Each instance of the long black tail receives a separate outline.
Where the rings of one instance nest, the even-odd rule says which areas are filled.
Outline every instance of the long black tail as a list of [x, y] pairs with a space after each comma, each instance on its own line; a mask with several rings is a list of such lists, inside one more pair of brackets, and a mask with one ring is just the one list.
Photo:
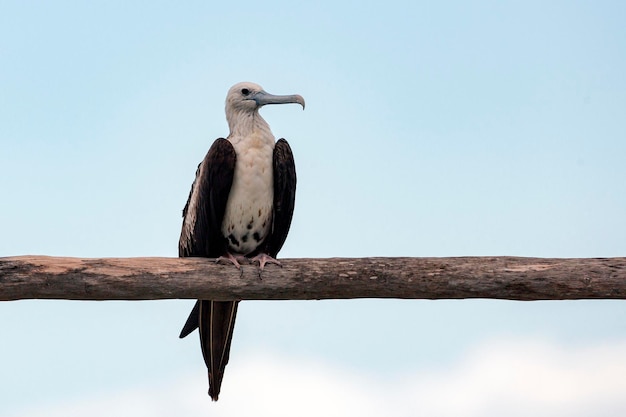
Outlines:
[[231, 301], [225, 302], [219, 301], [201, 300], [196, 304], [199, 305], [198, 320], [198, 325], [200, 332], [200, 338], [201, 346], [205, 362], [208, 369], [209, 387], [209, 394], [214, 401], [217, 401], [221, 386], [225, 368], [228, 362], [230, 349], [238, 305], [238, 301]]

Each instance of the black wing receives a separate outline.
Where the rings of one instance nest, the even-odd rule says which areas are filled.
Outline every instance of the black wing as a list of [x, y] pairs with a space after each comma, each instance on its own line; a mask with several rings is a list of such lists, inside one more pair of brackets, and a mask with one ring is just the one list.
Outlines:
[[221, 138], [215, 141], [198, 167], [188, 200], [183, 211], [183, 224], [179, 244], [179, 257], [186, 257], [198, 256], [203, 257], [218, 257], [224, 255], [227, 249], [227, 242], [220, 231], [233, 179], [236, 157], [235, 151], [231, 143], [225, 139]]
[[295, 164], [292, 151], [287, 141], [281, 138], [276, 142], [274, 150], [273, 159], [274, 199], [273, 224], [271, 234], [265, 239], [263, 251], [270, 256], [275, 258], [282, 247], [287, 237], [291, 223], [295, 204], [296, 184], [297, 181], [296, 176]]

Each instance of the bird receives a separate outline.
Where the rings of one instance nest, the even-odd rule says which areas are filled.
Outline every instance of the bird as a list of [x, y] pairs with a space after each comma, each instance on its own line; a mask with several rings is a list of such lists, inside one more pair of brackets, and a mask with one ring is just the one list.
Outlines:
[[[205, 257], [232, 264], [239, 270], [244, 259], [251, 259], [262, 271], [267, 264], [281, 264], [276, 258], [286, 239], [291, 223], [295, 204], [296, 172], [292, 150], [284, 137], [276, 141], [267, 122], [258, 113], [263, 105], [295, 103], [305, 107], [305, 101], [301, 95], [275, 95], [267, 93], [259, 84], [241, 81], [230, 88], [225, 101], [225, 111], [230, 133], [226, 138], [216, 139], [199, 165], [183, 213], [183, 220], [179, 244], [179, 257]], [[229, 354], [239, 301], [197, 300], [179, 336], [183, 339], [198, 327], [202, 354], [208, 370], [209, 396], [217, 402]]]

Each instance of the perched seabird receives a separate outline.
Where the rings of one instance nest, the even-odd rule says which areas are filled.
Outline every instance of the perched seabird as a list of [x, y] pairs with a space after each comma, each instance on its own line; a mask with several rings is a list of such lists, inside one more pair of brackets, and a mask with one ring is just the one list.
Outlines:
[[[258, 261], [261, 270], [269, 263], [281, 264], [275, 259], [287, 236], [291, 223], [295, 201], [296, 183], [295, 165], [291, 148], [285, 139], [275, 140], [268, 124], [259, 114], [259, 109], [266, 104], [298, 103], [304, 108], [304, 99], [299, 95], [271, 95], [256, 84], [244, 81], [231, 87], [227, 94], [225, 109], [230, 132], [226, 139], [220, 138], [215, 141], [198, 167], [188, 200], [183, 210], [183, 222], [179, 244], [179, 257], [207, 257], [230, 261], [238, 268], [243, 257]], [[218, 398], [225, 368], [228, 361], [238, 301], [222, 301], [198, 300], [180, 334], [181, 339], [199, 327], [201, 346], [209, 377], [209, 394], [215, 402]]]

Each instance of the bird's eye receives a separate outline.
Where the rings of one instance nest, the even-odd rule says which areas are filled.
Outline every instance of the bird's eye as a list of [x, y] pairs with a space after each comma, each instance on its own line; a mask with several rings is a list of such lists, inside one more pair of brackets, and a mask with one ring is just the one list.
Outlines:
[[241, 90], [241, 93], [245, 96], [249, 95], [250, 92], [249, 89], [245, 88]]

